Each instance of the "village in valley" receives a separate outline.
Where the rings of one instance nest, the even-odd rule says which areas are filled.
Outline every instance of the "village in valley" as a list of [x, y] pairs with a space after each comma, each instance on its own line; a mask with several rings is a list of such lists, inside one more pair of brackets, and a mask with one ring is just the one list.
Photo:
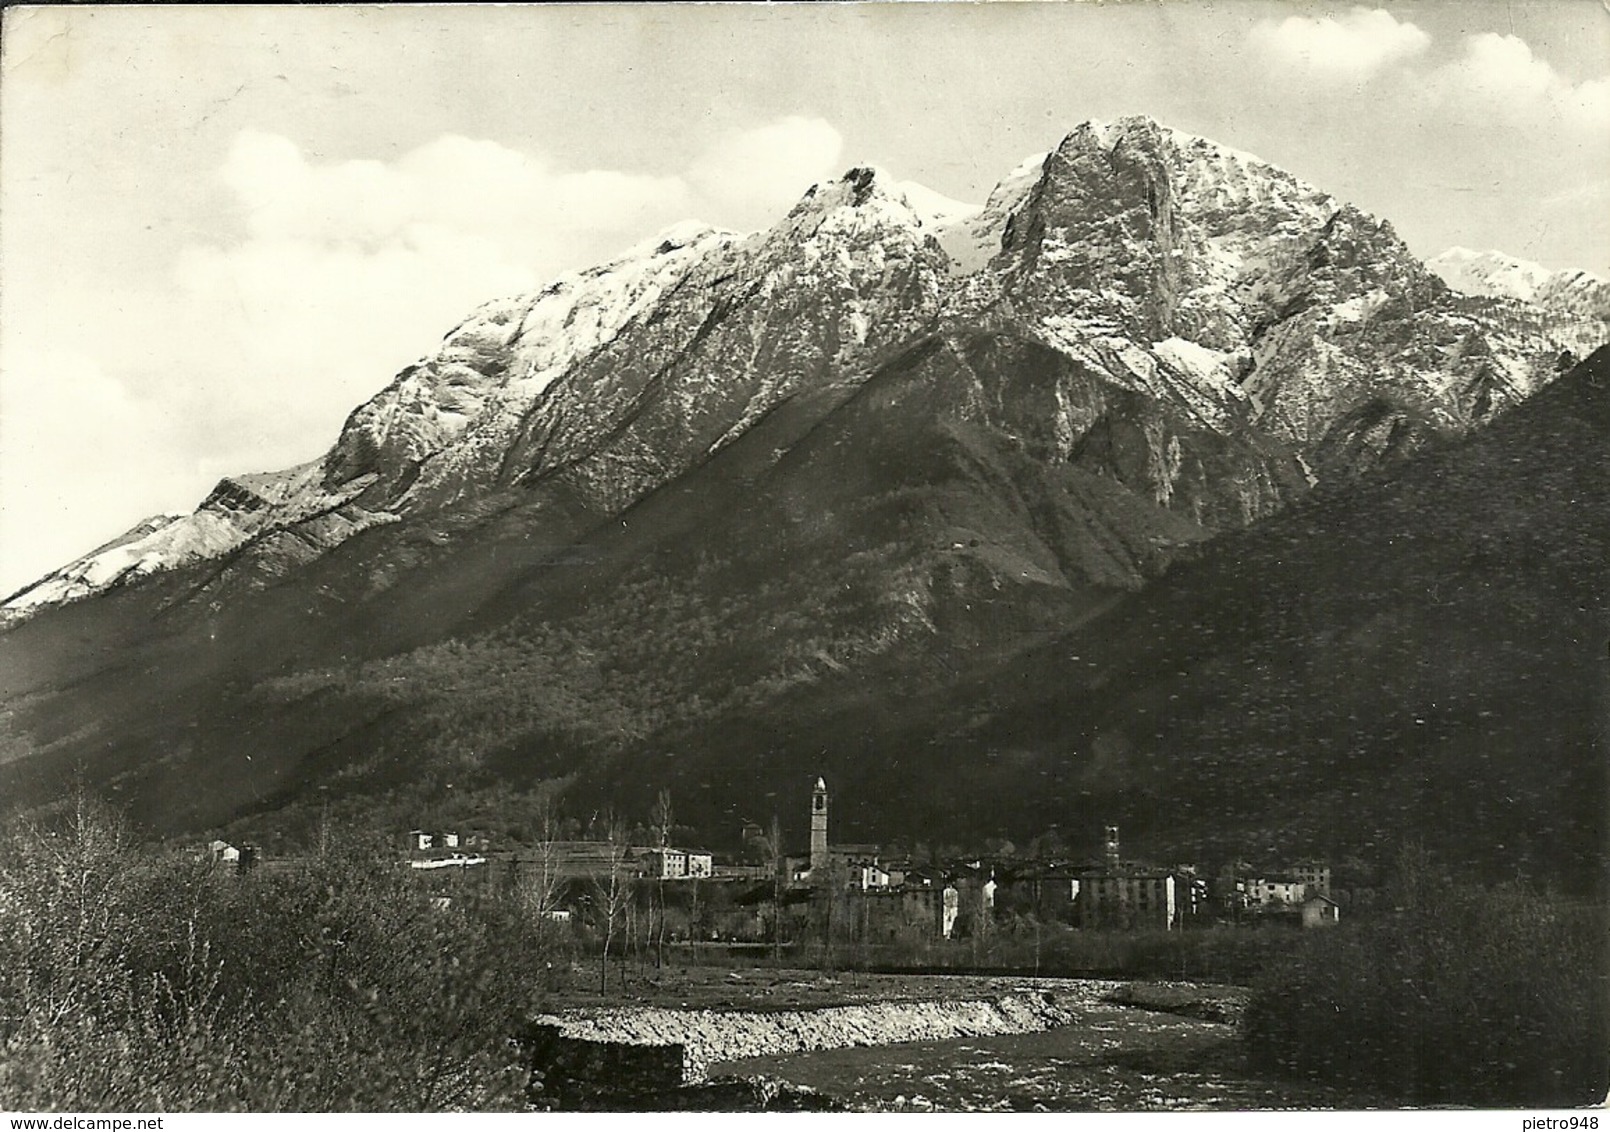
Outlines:
[[[743, 849], [726, 856], [677, 840], [687, 829], [672, 822], [669, 793], [662, 792], [650, 825], [629, 828], [617, 821], [561, 822], [545, 811], [535, 835], [517, 843], [476, 828], [409, 829], [394, 862], [417, 878], [423, 895], [444, 909], [458, 902], [518, 900], [541, 919], [570, 928], [579, 940], [648, 938], [658, 944], [757, 956], [813, 953], [831, 960], [834, 945], [864, 948], [863, 954], [910, 957], [941, 941], [985, 939], [1004, 924], [1025, 922], [1091, 931], [1148, 933], [1227, 925], [1321, 928], [1339, 923], [1345, 904], [1370, 900], [1370, 890], [1334, 891], [1330, 864], [1309, 858], [1253, 864], [1242, 860], [1207, 869], [1192, 863], [1158, 864], [1125, 856], [1118, 825], [1103, 825], [1100, 857], [1088, 859], [1012, 852], [923, 860], [873, 844], [839, 842], [832, 837], [832, 798], [827, 782], [818, 776], [809, 799], [809, 844], [795, 847], [784, 842], [780, 822], [743, 824]], [[266, 856], [254, 845], [214, 840], [208, 851], [221, 866], [240, 871], [285, 867], [294, 855]]]

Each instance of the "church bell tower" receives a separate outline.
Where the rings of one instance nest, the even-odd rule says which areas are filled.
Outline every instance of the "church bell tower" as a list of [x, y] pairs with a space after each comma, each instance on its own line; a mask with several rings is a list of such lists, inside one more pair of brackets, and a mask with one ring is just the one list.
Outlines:
[[1107, 825], [1104, 831], [1104, 862], [1109, 872], [1117, 873], [1121, 867], [1121, 857], [1119, 835], [1119, 828], [1115, 825]]
[[828, 860], [828, 791], [823, 779], [819, 776], [813, 789], [810, 819], [810, 867], [813, 872], [826, 867]]

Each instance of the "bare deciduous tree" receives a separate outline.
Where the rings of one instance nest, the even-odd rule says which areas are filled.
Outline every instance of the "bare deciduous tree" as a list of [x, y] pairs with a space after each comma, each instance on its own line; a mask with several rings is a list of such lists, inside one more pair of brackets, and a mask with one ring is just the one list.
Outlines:
[[664, 854], [669, 850], [674, 822], [671, 795], [669, 788], [662, 788], [659, 792], [650, 817], [662, 854], [661, 867], [657, 870], [655, 891], [658, 913], [657, 928], [653, 916], [655, 909], [651, 908], [650, 930], [655, 940], [655, 969], [663, 968], [666, 925], [665, 902]]
[[612, 813], [605, 813], [602, 824], [606, 856], [602, 873], [594, 877], [595, 908], [604, 935], [600, 966], [600, 993], [607, 991], [607, 963], [618, 927], [622, 926], [632, 899], [632, 879], [628, 870], [628, 839], [625, 823]]
[[782, 832], [780, 818], [774, 814], [771, 820], [768, 833], [760, 839], [760, 846], [770, 867], [773, 883], [773, 923], [772, 928], [774, 964], [781, 965], [783, 895], [786, 881], [785, 872], [786, 862], [783, 851]]
[[521, 869], [518, 886], [519, 896], [525, 908], [537, 918], [546, 922], [558, 906], [561, 883], [560, 819], [552, 796], [544, 793], [535, 805], [531, 828], [533, 843], [529, 854], [522, 863], [527, 866]]

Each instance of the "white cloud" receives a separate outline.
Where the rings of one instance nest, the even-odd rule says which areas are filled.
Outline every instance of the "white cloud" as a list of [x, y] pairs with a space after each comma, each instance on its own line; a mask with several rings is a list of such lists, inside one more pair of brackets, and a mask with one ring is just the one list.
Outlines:
[[1276, 65], [1302, 70], [1318, 78], [1339, 81], [1356, 81], [1368, 78], [1389, 64], [1419, 55], [1430, 45], [1431, 37], [1413, 23], [1399, 21], [1386, 10], [1357, 7], [1342, 17], [1292, 16], [1280, 21], [1264, 20], [1255, 25], [1249, 34], [1252, 45]]
[[404, 155], [393, 164], [361, 159], [326, 165], [311, 164], [288, 138], [249, 130], [238, 136], [219, 175], [244, 210], [249, 232], [256, 239], [298, 239], [371, 250], [416, 243], [420, 230], [484, 236], [508, 247], [510, 258], [541, 272], [553, 271], [602, 234], [631, 239], [642, 223], [679, 215], [689, 204], [687, 186], [681, 177], [555, 169], [544, 159], [488, 141], [447, 134]]
[[[11, 318], [0, 368], [5, 383], [3, 464], [0, 468], [0, 589], [10, 590], [123, 530], [148, 513], [195, 505], [220, 474], [282, 467], [315, 457], [333, 441], [343, 418], [484, 301], [531, 289], [562, 269], [589, 266], [690, 215], [740, 228], [771, 223], [814, 181], [833, 173], [843, 141], [826, 121], [794, 117], [723, 136], [684, 171], [667, 174], [560, 168], [550, 159], [488, 141], [447, 134], [389, 161], [316, 162], [288, 138], [250, 129], [237, 135], [215, 174], [241, 224], [237, 238], [188, 244], [177, 256], [166, 288], [79, 303], [66, 331], [47, 332], [51, 319]], [[43, 541], [26, 535], [45, 528], [61, 533]], [[56, 348], [65, 332], [76, 353]]]
[[392, 372], [423, 354], [471, 309], [492, 296], [532, 289], [538, 274], [510, 260], [505, 248], [492, 239], [435, 225], [414, 224], [392, 241], [373, 247], [300, 238], [254, 239], [233, 247], [194, 247], [183, 252], [175, 274], [181, 290], [172, 307], [183, 310], [188, 334], [165, 347], [174, 377], [163, 385], [166, 397], [189, 403], [196, 418], [221, 435], [216, 442], [277, 452], [281, 440], [308, 444], [310, 435], [324, 438], [349, 408], [384, 384]]
[[[1248, 39], [1275, 77], [1322, 100], [1335, 97], [1337, 84], [1361, 86], [1368, 80], [1390, 76], [1395, 83], [1389, 100], [1371, 104], [1370, 110], [1405, 114], [1410, 122], [1441, 120], [1460, 129], [1522, 126], [1552, 132], [1559, 129], [1601, 136], [1610, 128], [1610, 77], [1571, 82], [1519, 37], [1486, 32], [1465, 37], [1456, 56], [1438, 64], [1430, 56], [1431, 37], [1413, 23], [1402, 22], [1385, 10], [1356, 7], [1343, 17], [1292, 16], [1280, 21], [1264, 20], [1253, 26]], [[1382, 93], [1372, 86], [1371, 97]]]
[[162, 501], [187, 498], [187, 486], [194, 474], [160, 407], [133, 396], [123, 384], [107, 375], [95, 359], [73, 348], [18, 348], [8, 342], [0, 360], [6, 374], [4, 410], [0, 415], [0, 483], [5, 485], [5, 505], [0, 508], [0, 590], [7, 594], [130, 527], [141, 518], [174, 504]]
[[1425, 88], [1432, 101], [1470, 116], [1524, 124], [1563, 125], [1572, 130], [1602, 136], [1610, 127], [1610, 78], [1597, 78], [1574, 83], [1558, 73], [1549, 62], [1535, 55], [1528, 43], [1514, 36], [1485, 33], [1466, 38], [1463, 55], [1426, 76]]
[[[724, 136], [680, 175], [558, 169], [550, 160], [492, 142], [448, 134], [391, 161], [311, 162], [290, 139], [251, 130], [237, 136], [217, 176], [243, 213], [245, 238], [224, 245], [190, 245], [179, 257], [176, 276], [187, 336], [166, 345], [176, 363], [168, 367], [196, 419], [208, 421], [251, 455], [280, 451], [290, 439], [326, 434], [356, 405], [484, 301], [533, 288], [562, 268], [588, 266], [693, 213], [758, 224], [779, 216], [835, 160], [842, 145], [836, 130], [820, 120], [793, 118]], [[228, 382], [218, 380], [218, 358], [228, 358]]]
[[545, 161], [487, 141], [448, 134], [404, 156], [398, 163], [396, 177], [410, 184], [418, 213], [467, 230], [506, 232], [509, 227], [610, 232], [632, 227], [641, 216], [683, 209], [688, 205], [687, 187], [681, 177], [634, 174], [605, 170], [557, 171]]

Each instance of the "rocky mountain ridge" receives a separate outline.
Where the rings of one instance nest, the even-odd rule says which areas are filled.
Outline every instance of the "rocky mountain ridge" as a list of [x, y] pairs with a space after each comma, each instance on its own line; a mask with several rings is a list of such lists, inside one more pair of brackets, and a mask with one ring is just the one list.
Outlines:
[[1496, 251], [1477, 251], [1463, 247], [1452, 247], [1426, 262], [1451, 288], [1470, 294], [1514, 299], [1597, 318], [1610, 318], [1610, 281], [1581, 269], [1554, 270]]
[[1582, 358], [1610, 339], [1610, 281], [1581, 269], [1554, 270], [1496, 251], [1478, 251], [1456, 246], [1428, 260], [1427, 265], [1455, 291], [1488, 300], [1487, 317], [1510, 324], [1531, 323], [1532, 333], [1551, 337]]
[[166, 833], [244, 822], [283, 832], [323, 806], [404, 828], [450, 801], [562, 789], [566, 806], [645, 812], [661, 786], [712, 840], [794, 808], [791, 790], [823, 773], [836, 785], [846, 837], [1027, 836], [1114, 819], [1176, 860], [1215, 839], [1293, 852], [1377, 852], [1408, 831], [1503, 872], [1520, 844], [1557, 872], [1594, 842], [1598, 686], [1604, 638], [1604, 352], [1562, 377], [1561, 322], [1522, 302], [1449, 290], [1379, 221], [1245, 155], [1138, 119], [1082, 127], [1008, 176], [980, 209], [959, 206], [865, 168], [814, 189], [774, 228], [748, 236], [689, 226], [528, 296], [486, 305], [354, 414], [330, 454], [282, 474], [229, 477], [193, 516], [162, 516], [54, 580], [88, 596], [31, 605], [0, 632], [0, 798], [45, 806], [81, 781]]
[[949, 371], [956, 392], [944, 411], [1006, 433], [1036, 459], [1081, 466], [1210, 531], [1241, 526], [1279, 509], [1320, 482], [1345, 482], [1443, 437], [1459, 435], [1525, 398], [1552, 377], [1559, 336], [1465, 311], [1385, 224], [1252, 157], [1140, 118], [1084, 125], [1004, 179], [983, 207], [970, 209], [866, 167], [812, 189], [777, 226], [748, 236], [688, 224], [661, 234], [607, 265], [563, 275], [536, 293], [487, 303], [446, 336], [441, 347], [352, 413], [330, 453], [296, 469], [224, 479], [192, 515], [152, 520], [8, 599], [11, 618], [181, 567], [196, 571], [195, 593], [213, 601], [284, 578], [373, 527], [452, 515], [459, 526], [504, 493], [538, 490], [563, 512], [610, 517], [681, 477], [792, 400], [839, 404], [896, 355], [943, 342], [925, 365]]

